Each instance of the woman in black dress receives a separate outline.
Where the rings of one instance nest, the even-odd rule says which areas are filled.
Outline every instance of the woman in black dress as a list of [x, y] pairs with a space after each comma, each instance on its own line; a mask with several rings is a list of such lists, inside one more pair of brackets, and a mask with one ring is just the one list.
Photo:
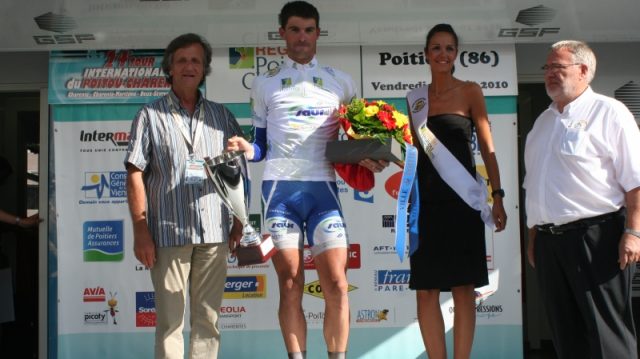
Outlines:
[[[418, 319], [424, 343], [430, 359], [446, 358], [444, 323], [439, 301], [440, 291], [451, 291], [455, 305], [454, 324], [454, 358], [469, 358], [473, 341], [475, 325], [475, 288], [488, 284], [484, 225], [479, 212], [468, 206], [442, 179], [423, 150], [419, 149], [417, 174], [420, 193], [420, 211], [418, 219], [420, 241], [418, 249], [410, 258], [411, 271], [410, 288], [416, 290]], [[430, 67], [432, 80], [429, 86], [422, 88], [429, 100], [428, 127], [438, 139], [475, 178], [475, 165], [471, 148], [473, 128], [476, 129], [480, 150], [493, 191], [493, 202], [492, 215], [498, 232], [506, 226], [506, 215], [502, 202], [504, 193], [501, 189], [500, 178], [483, 93], [478, 84], [453, 78], [454, 63], [458, 54], [458, 38], [452, 27], [446, 24], [438, 24], [428, 32], [424, 54]]]

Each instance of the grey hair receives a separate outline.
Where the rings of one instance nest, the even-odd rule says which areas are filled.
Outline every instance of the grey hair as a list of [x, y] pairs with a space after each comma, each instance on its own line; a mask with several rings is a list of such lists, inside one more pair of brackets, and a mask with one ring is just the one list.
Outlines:
[[573, 62], [587, 65], [587, 84], [591, 83], [595, 75], [597, 62], [593, 51], [585, 42], [573, 40], [562, 40], [551, 45], [551, 50], [556, 51], [562, 49], [566, 49], [573, 54]]

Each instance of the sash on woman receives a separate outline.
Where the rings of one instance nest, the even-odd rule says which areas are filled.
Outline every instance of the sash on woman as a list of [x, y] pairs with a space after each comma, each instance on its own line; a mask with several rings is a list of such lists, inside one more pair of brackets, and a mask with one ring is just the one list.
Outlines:
[[470, 207], [480, 212], [481, 218], [488, 227], [493, 229], [494, 225], [491, 209], [487, 202], [487, 191], [484, 178], [476, 172], [475, 179], [466, 169], [436, 137], [427, 127], [428, 115], [428, 87], [421, 87], [413, 90], [407, 94], [407, 98], [412, 124], [421, 146], [429, 158], [440, 176], [462, 199]]

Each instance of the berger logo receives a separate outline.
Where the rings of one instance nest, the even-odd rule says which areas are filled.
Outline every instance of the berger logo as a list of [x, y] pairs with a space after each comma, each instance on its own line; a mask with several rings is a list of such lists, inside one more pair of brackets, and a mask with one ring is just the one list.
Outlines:
[[107, 324], [107, 322], [106, 313], [102, 312], [85, 312], [84, 315], [84, 324], [88, 324], [92, 325], [97, 324]]
[[[304, 284], [304, 293], [319, 298], [324, 299], [324, 298], [320, 284], [319, 280], [317, 280], [312, 282]], [[347, 292], [350, 292], [354, 290], [359, 289], [358, 288], [350, 284], [348, 284]]]
[[354, 190], [354, 200], [357, 201], [368, 203], [374, 203], [374, 196], [373, 191], [360, 191]]
[[58, 35], [34, 35], [33, 37], [37, 45], [53, 45], [82, 44], [83, 42], [95, 40], [94, 34], [61, 34], [74, 29], [77, 27], [76, 21], [71, 17], [64, 15], [49, 12], [33, 18], [40, 29], [47, 31], [59, 33]]
[[94, 130], [93, 132], [81, 130], [80, 137], [80, 142], [111, 142], [114, 146], [121, 147], [127, 147], [129, 142], [130, 134], [129, 132], [98, 132], [98, 130]]
[[[274, 41], [283, 40], [278, 31], [269, 31], [267, 34], [267, 39], [271, 41]], [[322, 37], [328, 37], [329, 35], [328, 30], [320, 30], [320, 32], [319, 36]]]
[[[105, 198], [121, 198], [123, 199], [127, 197], [126, 182], [127, 171], [114, 171], [112, 172], [85, 172], [84, 177], [84, 184], [81, 188], [85, 195], [85, 199], [95, 199], [99, 200]], [[97, 201], [80, 201], [80, 204], [95, 204]]]
[[530, 38], [541, 37], [550, 34], [559, 34], [560, 28], [558, 27], [533, 27], [533, 26], [552, 21], [556, 14], [556, 10], [542, 5], [537, 6], [522, 10], [518, 14], [515, 21], [531, 27], [523, 28], [501, 28], [499, 31], [498, 37], [507, 38]]
[[83, 302], [102, 302], [106, 301], [106, 293], [104, 288], [97, 286], [99, 287], [89, 288], [85, 288], [83, 292]]
[[251, 69], [255, 67], [255, 49], [252, 47], [230, 47], [229, 50], [229, 69]]
[[156, 327], [156, 317], [155, 296], [155, 292], [136, 292], [136, 327]]
[[356, 323], [377, 323], [388, 320], [388, 316], [389, 310], [387, 309], [362, 309], [357, 311], [356, 316]]
[[118, 220], [114, 221], [87, 221], [83, 223], [83, 253], [85, 262], [113, 262], [122, 261], [124, 257], [124, 239], [123, 220]]
[[256, 275], [237, 275], [227, 276], [227, 277], [224, 289], [224, 299], [247, 299], [266, 298], [266, 274], [258, 274]]
[[396, 173], [389, 177], [385, 183], [384, 188], [385, 186], [385, 190], [392, 198], [397, 199], [398, 197], [399, 190], [402, 179], [402, 173], [401, 171]]
[[410, 270], [376, 270], [374, 276], [374, 290], [384, 292], [401, 292], [407, 290], [410, 278]]
[[629, 82], [614, 91], [614, 97], [625, 105], [633, 115], [636, 120], [636, 122], [640, 123], [640, 86], [632, 81]]

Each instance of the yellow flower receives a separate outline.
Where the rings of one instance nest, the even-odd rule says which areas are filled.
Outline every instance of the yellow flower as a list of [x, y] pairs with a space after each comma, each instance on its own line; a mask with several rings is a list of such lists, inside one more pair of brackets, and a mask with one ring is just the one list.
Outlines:
[[401, 128], [406, 125], [408, 124], [408, 117], [405, 115], [397, 111], [393, 111], [393, 118], [395, 119], [397, 128]]
[[368, 106], [364, 108], [364, 112], [367, 117], [371, 117], [376, 115], [378, 113], [379, 109], [377, 106]]
[[384, 106], [383, 105], [387, 104], [386, 102], [382, 100], [378, 100], [377, 102], [376, 100], [376, 104], [380, 107]]

